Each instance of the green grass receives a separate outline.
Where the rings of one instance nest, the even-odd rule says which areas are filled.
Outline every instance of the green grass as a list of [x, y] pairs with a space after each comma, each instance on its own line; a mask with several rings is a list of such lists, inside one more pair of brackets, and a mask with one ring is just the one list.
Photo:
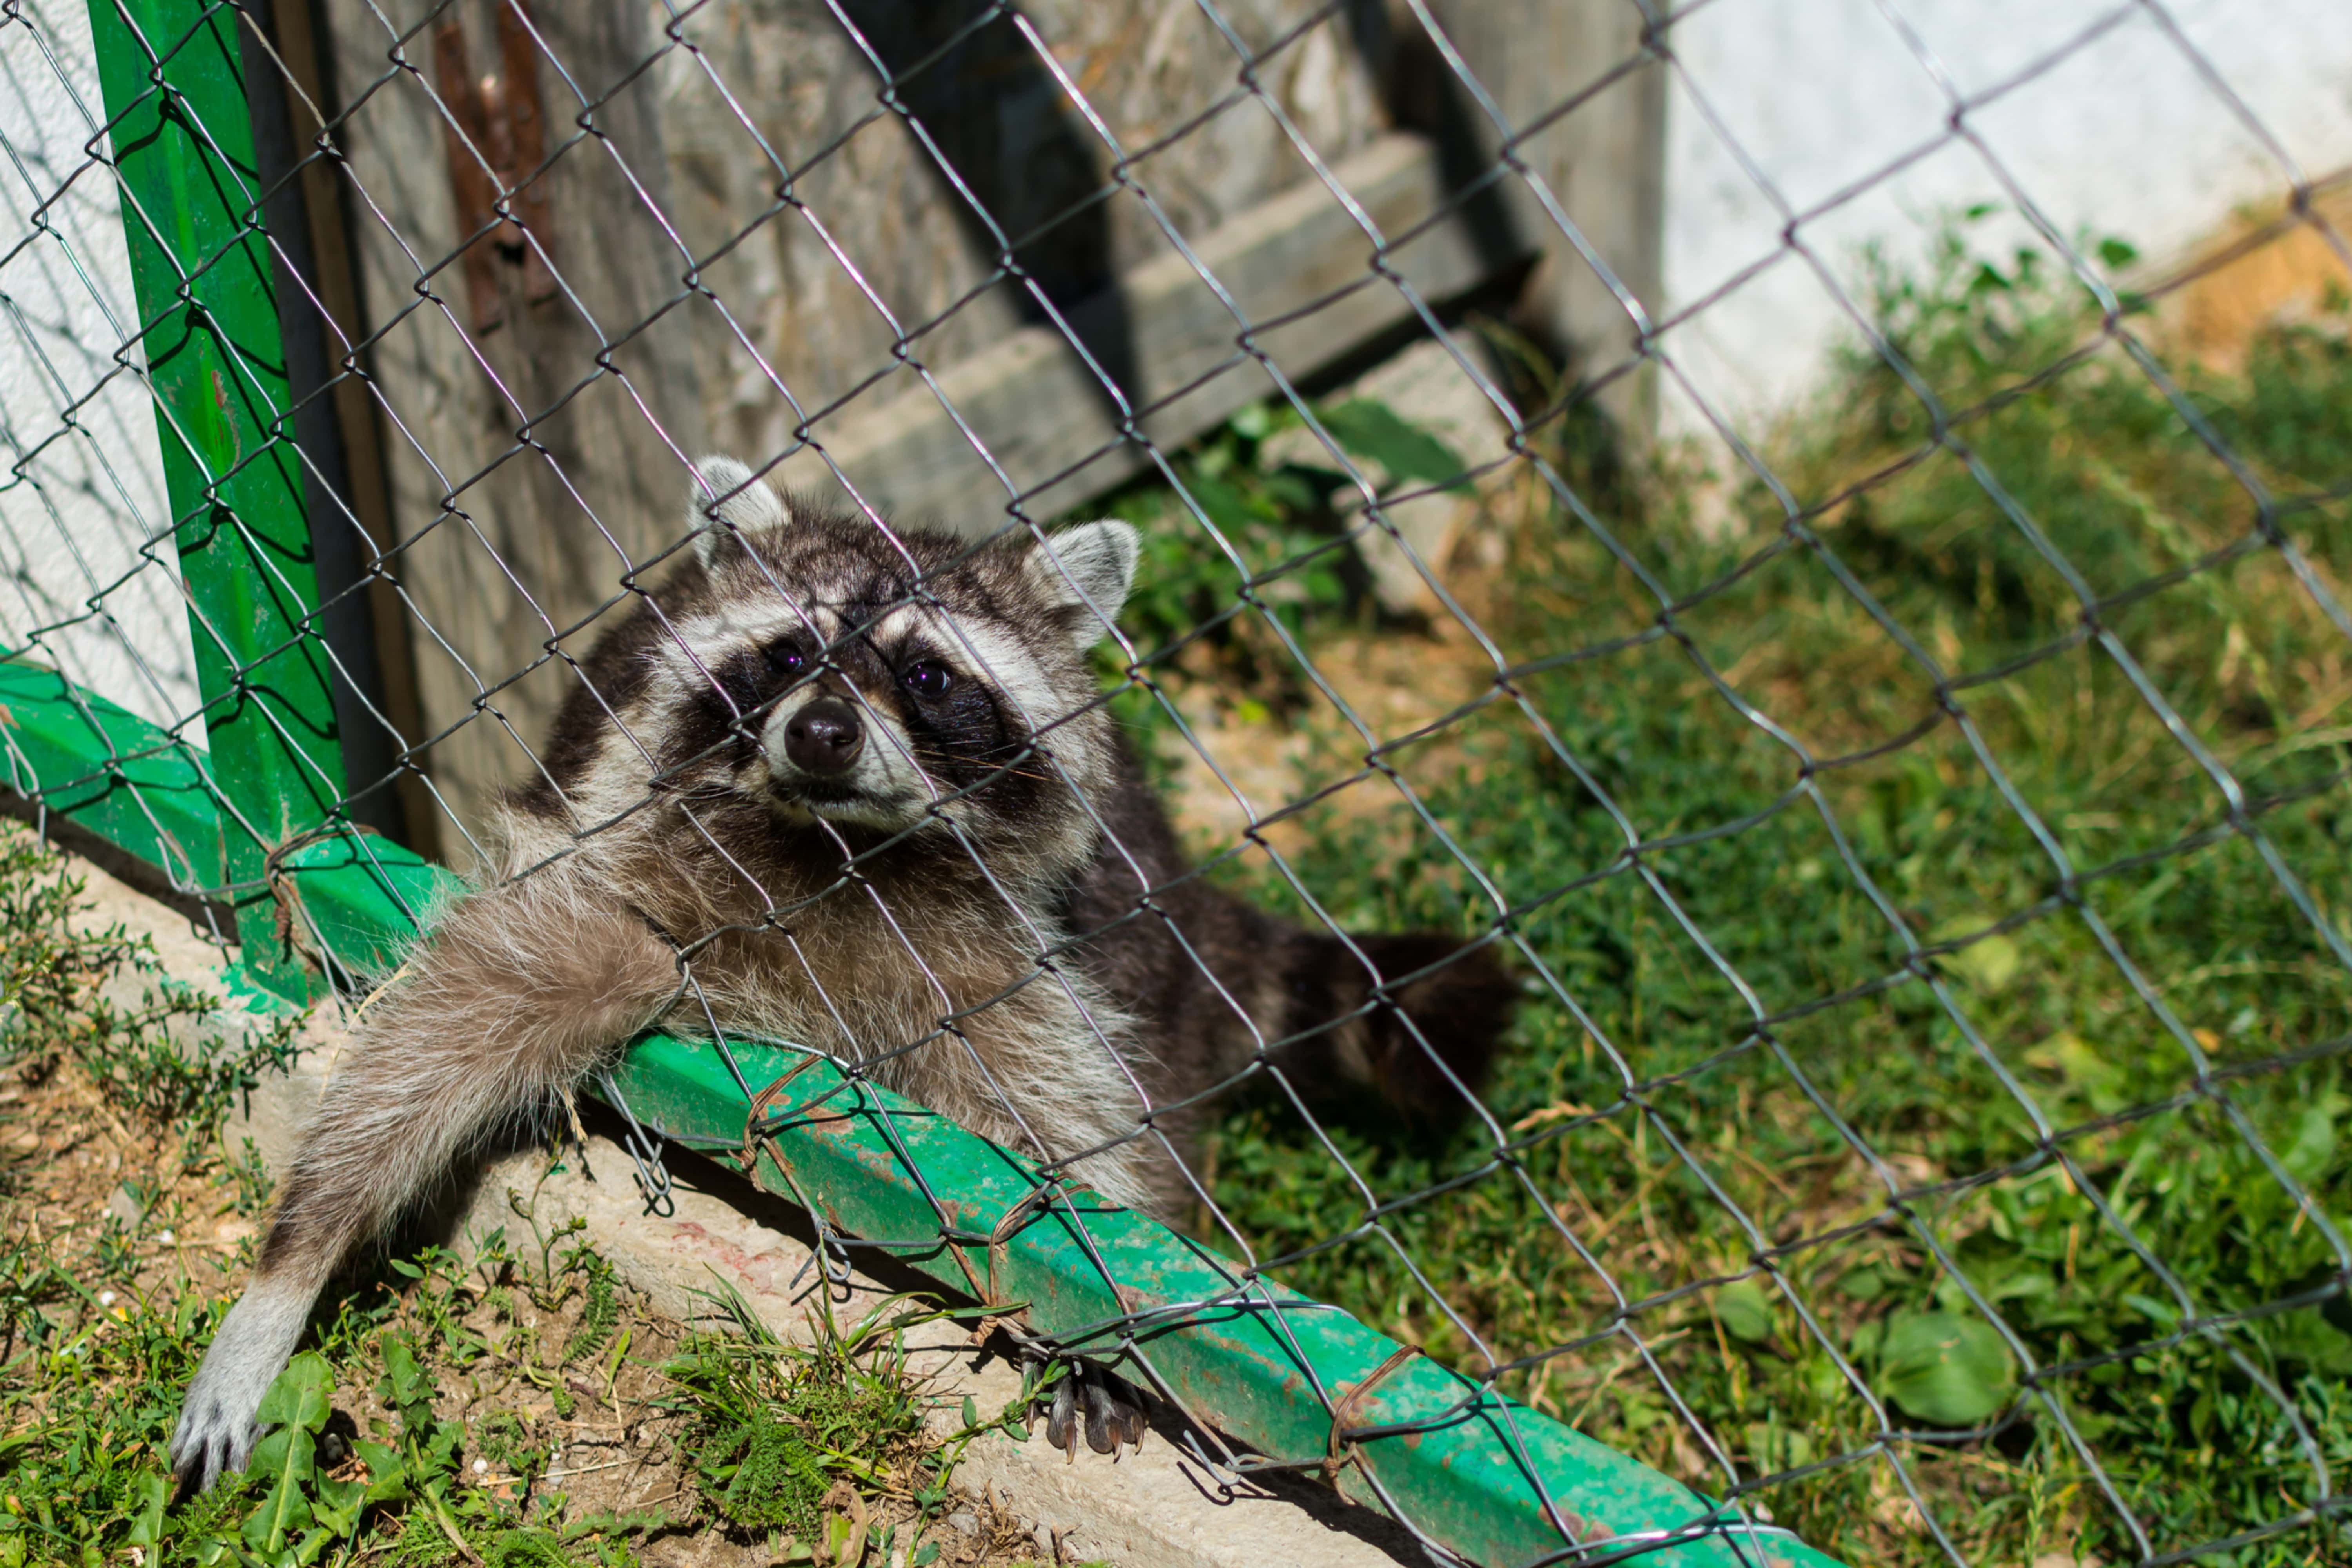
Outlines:
[[[434, 1568], [471, 1561], [510, 1568], [620, 1568], [654, 1537], [721, 1532], [775, 1563], [856, 1562], [900, 1553], [912, 1568], [938, 1560], [937, 1542], [918, 1540], [949, 1507], [948, 1478], [969, 1441], [1017, 1417], [1007, 1411], [942, 1441], [923, 1429], [931, 1398], [905, 1365], [904, 1331], [937, 1313], [885, 1311], [805, 1347], [781, 1342], [735, 1300], [721, 1297], [723, 1331], [691, 1334], [670, 1353], [646, 1343], [643, 1310], [616, 1303], [610, 1268], [583, 1243], [536, 1267], [491, 1237], [467, 1267], [437, 1247], [392, 1262], [384, 1281], [341, 1303], [275, 1384], [261, 1414], [272, 1426], [247, 1471], [197, 1498], [176, 1500], [159, 1460], [184, 1385], [227, 1301], [200, 1288], [121, 1292], [112, 1305], [53, 1331], [6, 1364], [0, 1402], [10, 1428], [0, 1447], [0, 1563], [89, 1563], [138, 1546], [152, 1563], [286, 1567], [379, 1561]], [[556, 1455], [594, 1405], [586, 1388], [638, 1424], [658, 1415], [635, 1485], [660, 1497], [652, 1506], [620, 1508], [582, 1494]]]
[[[275, 1425], [247, 1470], [198, 1497], [177, 1500], [161, 1458], [184, 1388], [230, 1300], [219, 1286], [185, 1276], [91, 1291], [68, 1267], [49, 1271], [58, 1289], [40, 1293], [42, 1321], [0, 1370], [0, 1563], [98, 1563], [137, 1547], [149, 1563], [218, 1565], [345, 1563], [368, 1556], [419, 1566], [474, 1560], [531, 1568], [634, 1563], [633, 1542], [691, 1515], [690, 1504], [626, 1515], [572, 1507], [561, 1485], [533, 1486], [549, 1459], [548, 1428], [498, 1401], [469, 1417], [450, 1412], [446, 1391], [498, 1379], [563, 1388], [566, 1357], [539, 1358], [527, 1328], [480, 1323], [492, 1279], [522, 1280], [528, 1272], [494, 1245], [470, 1271], [437, 1248], [393, 1262], [384, 1282], [341, 1303], [275, 1385], [261, 1415]], [[601, 1262], [582, 1247], [530, 1289], [554, 1308]], [[35, 1238], [13, 1232], [0, 1260], [20, 1269]]]
[[[1284, 1278], [1716, 1495], [1736, 1490], [1848, 1562], [2024, 1563], [2060, 1551], [2108, 1562], [2193, 1549], [2231, 1566], [2352, 1561], [2343, 1518], [2293, 1524], [2352, 1454], [2352, 1315], [2328, 1226], [2347, 1211], [2352, 981], [2333, 950], [2347, 931], [2352, 659], [2265, 527], [2332, 586], [2351, 562], [2352, 364], [2338, 321], [2266, 333], [2234, 378], [2174, 367], [2195, 410], [2280, 502], [2268, 514], [2066, 287], [2033, 260], [1981, 268], [1956, 247], [1925, 278], [1881, 279], [1887, 331], [1958, 423], [1946, 442], [1906, 384], [1869, 357], [1765, 448], [1798, 518], [1761, 482], [1734, 483], [1727, 526], [1694, 521], [1699, 477], [1671, 450], [1637, 473], [1596, 470], [1584, 446], [1554, 454], [1641, 574], [1556, 504], [1520, 515], [1486, 626], [1514, 662], [1605, 648], [1517, 675], [1486, 709], [1391, 759], [1477, 876], [1398, 812], [1318, 807], [1292, 868], [1349, 926], [1482, 929], [1501, 892], [1530, 994], [1486, 1100], [1496, 1125], [1418, 1148], [1342, 1125], [1329, 1138], [1393, 1209], [1375, 1226], [1330, 1152], [1271, 1099], [1233, 1107], [1213, 1133], [1222, 1210]], [[443, 1563], [466, 1552], [510, 1568], [620, 1562], [695, 1507], [789, 1553], [855, 1514], [837, 1495], [935, 1509], [950, 1456], [916, 1442], [897, 1308], [804, 1348], [763, 1340], [748, 1321], [664, 1353], [681, 1493], [663, 1516], [614, 1517], [547, 1483], [552, 1413], [643, 1364], [642, 1328], [592, 1252], [404, 1260], [325, 1321], [276, 1396], [289, 1426], [240, 1484], [173, 1506], [157, 1457], [224, 1299], [213, 1282], [133, 1279], [152, 1246], [123, 1226], [40, 1237], [11, 1220], [0, 1242], [0, 1564], [107, 1560]], [[206, 1005], [155, 984], [137, 1005], [103, 983], [142, 961], [122, 939], [66, 935], [63, 893], [14, 837], [0, 844], [0, 1032], [18, 1078], [81, 1070], [234, 1214], [258, 1213], [265, 1177], [216, 1137], [220, 1114], [284, 1040], [192, 1053]], [[1251, 570], [1316, 552], [1301, 592], [1268, 597], [1296, 636], [1366, 635], [1317, 473], [1253, 466], [1266, 430], [1237, 427], [1191, 461], [1187, 480]], [[1279, 640], [1246, 615], [1160, 671], [1173, 686], [1268, 692], [1263, 722], [1321, 723]], [[1180, 640], [1240, 574], [1164, 516], [1150, 531], [1158, 595], [1135, 608], [1143, 647]], [[2088, 584], [2095, 621], [1962, 454]], [[1284, 879], [1256, 864], [1225, 872], [1265, 901], [1300, 912]], [[2236, 816], [2184, 735], [2245, 787]], [[436, 1399], [457, 1384], [513, 1390], [506, 1402]], [[336, 1407], [359, 1416], [343, 1448], [323, 1442]], [[1959, 682], [1939, 690], [1903, 639]]]
[[[663, 1369], [674, 1390], [667, 1403], [688, 1418], [684, 1441], [701, 1488], [718, 1515], [733, 1524], [770, 1531], [782, 1563], [837, 1562], [845, 1543], [862, 1536], [878, 1562], [897, 1557], [918, 1568], [939, 1559], [939, 1544], [915, 1542], [949, 1504], [949, 1479], [966, 1447], [988, 1431], [1016, 1431], [1024, 1401], [984, 1422], [969, 1396], [963, 1402], [963, 1428], [941, 1442], [924, 1425], [933, 1400], [908, 1364], [907, 1333], [952, 1314], [901, 1296], [884, 1299], [846, 1327], [836, 1322], [826, 1298], [814, 1338], [804, 1345], [782, 1340], [730, 1289], [711, 1296], [729, 1331], [694, 1335]], [[866, 1497], [889, 1497], [912, 1506], [912, 1518], [887, 1523], [868, 1521]]]
[[[2071, 289], [2033, 258], [1982, 268], [1954, 243], [1923, 279], [1880, 278], [1880, 318], [1948, 411], [1974, 410], [1939, 447], [1924, 405], [1875, 358], [1843, 361], [1833, 391], [1765, 448], [1799, 519], [1760, 481], [1738, 484], [1727, 526], [1697, 527], [1685, 454], [1611, 479], [1558, 458], [1674, 612], [1560, 506], [1521, 518], [1488, 628], [1515, 662], [1626, 640], [1612, 651], [1520, 676], [1478, 713], [1392, 760], [1509, 906], [1530, 994], [1486, 1101], [1507, 1143], [1475, 1125], [1443, 1148], [1402, 1148], [1342, 1126], [1331, 1137], [1383, 1200], [1412, 1199], [1372, 1226], [1347, 1173], [1272, 1096], [1233, 1109], [1215, 1134], [1218, 1204], [1283, 1278], [1524, 1398], [1717, 1496], [1738, 1489], [1818, 1546], [1856, 1563], [1950, 1561], [2023, 1563], [2052, 1551], [2111, 1561], [2169, 1552], [2291, 1523], [2352, 1458], [2352, 1318], [2340, 1252], [2318, 1216], [2347, 1216], [2347, 970], [2351, 647], [2261, 535], [2255, 502]], [[2279, 500], [2273, 523], [2332, 585], [2352, 563], [2352, 361], [2342, 318], [2264, 334], [2235, 380], [2174, 366], [2194, 407]], [[1406, 816], [1318, 807], [1292, 868], [1343, 923], [1478, 931], [1494, 911], [1469, 872]], [[2244, 821], [2085, 623], [2083, 604], [1961, 459], [1962, 446], [2089, 584], [2097, 619], [2193, 740], [2244, 786]], [[2230, 1565], [2352, 1561], [2352, 1519], [2343, 1515], [2205, 1554]], [[1946, 676], [1977, 740], [1940, 706], [1936, 683], [1832, 570], [1832, 558]], [[1298, 902], [1263, 861], [1234, 879], [1276, 907]], [[2288, 868], [2320, 918], [2306, 920], [2265, 858]], [[1699, 662], [1788, 738], [1748, 721]], [[2212, 1326], [2181, 1334], [2179, 1290]]]

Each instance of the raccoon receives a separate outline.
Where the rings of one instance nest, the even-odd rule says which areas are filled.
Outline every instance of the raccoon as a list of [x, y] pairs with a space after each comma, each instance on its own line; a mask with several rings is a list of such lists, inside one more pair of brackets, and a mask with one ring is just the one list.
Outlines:
[[194, 1379], [170, 1452], [184, 1482], [201, 1488], [247, 1461], [259, 1403], [337, 1267], [499, 1125], [563, 1095], [643, 1029], [789, 1040], [833, 1058], [1123, 1205], [1172, 1218], [1192, 1203], [1188, 1159], [1204, 1099], [1268, 1067], [1299, 1094], [1369, 1092], [1412, 1120], [1445, 1120], [1468, 1109], [1511, 1005], [1512, 987], [1487, 951], [1437, 935], [1338, 936], [1300, 930], [1223, 893], [1192, 872], [1096, 682], [1089, 658], [1128, 596], [1139, 552], [1135, 531], [1115, 521], [977, 546], [952, 533], [896, 529], [783, 498], [736, 460], [712, 458], [698, 466], [693, 553], [592, 647], [532, 779], [501, 802], [480, 888], [439, 912], [400, 973], [363, 1012], [291, 1163], [252, 1277]]

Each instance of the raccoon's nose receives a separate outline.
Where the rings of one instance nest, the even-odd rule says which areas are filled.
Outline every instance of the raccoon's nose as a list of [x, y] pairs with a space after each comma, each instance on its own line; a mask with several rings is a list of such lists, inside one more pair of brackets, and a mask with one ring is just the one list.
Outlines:
[[856, 710], [840, 699], [820, 698], [806, 704], [788, 721], [784, 737], [786, 756], [797, 767], [811, 774], [835, 774], [850, 769], [862, 747], [862, 726]]

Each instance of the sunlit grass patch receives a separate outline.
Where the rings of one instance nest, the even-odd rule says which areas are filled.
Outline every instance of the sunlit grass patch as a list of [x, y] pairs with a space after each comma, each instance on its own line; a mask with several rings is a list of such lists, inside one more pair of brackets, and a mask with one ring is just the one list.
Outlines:
[[[1216, 1135], [1217, 1203], [1276, 1274], [1471, 1373], [1510, 1363], [1504, 1387], [1713, 1495], [1745, 1491], [1817, 1546], [1861, 1562], [1983, 1562], [2064, 1551], [2107, 1561], [2196, 1547], [2293, 1517], [2352, 1456], [2352, 1321], [2333, 1217], [2347, 1213], [2352, 816], [2352, 662], [2335, 616], [2352, 555], [2352, 357], [2343, 316], [2263, 331], [2229, 376], [2176, 364], [2177, 404], [2043, 259], [1986, 265], [1957, 241], [1924, 278], [1884, 278], [1876, 310], [1946, 419], [1869, 354], [1766, 453], [1798, 514], [1759, 483], [1735, 490], [1727, 522], [1694, 523], [1690, 462], [1678, 451], [1582, 497], [1671, 596], [1671, 635], [1642, 637], [1666, 608], [1573, 514], [1534, 491], [1479, 613], [1507, 661], [1536, 664], [1406, 778], [1462, 859], [1398, 801], [1322, 808], [1280, 845], [1295, 875], [1344, 925], [1476, 930], [1494, 918], [1480, 876], [1516, 907], [1511, 934], [1583, 1011], [1588, 1028], [1533, 984], [1480, 1124], [1436, 1149], [1339, 1128], [1332, 1142], [1385, 1200], [1486, 1173], [1326, 1249], [1365, 1220], [1357, 1186], [1275, 1096], [1235, 1107]], [[2325, 1521], [2219, 1553], [2213, 1562], [2298, 1563], [2347, 1551], [2343, 1524]], [[1264, 901], [1305, 912], [1260, 856], [1230, 873]], [[1346, 727], [1310, 709], [1344, 767]]]

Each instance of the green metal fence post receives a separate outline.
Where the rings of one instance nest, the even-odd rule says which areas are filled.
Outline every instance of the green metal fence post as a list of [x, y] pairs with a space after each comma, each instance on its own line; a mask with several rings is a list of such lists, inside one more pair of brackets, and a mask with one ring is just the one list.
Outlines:
[[328, 821], [346, 790], [328, 658], [313, 625], [318, 595], [299, 458], [294, 447], [270, 249], [260, 229], [259, 190], [233, 6], [199, 0], [89, 0], [131, 262], [191, 626], [215, 785], [227, 826], [219, 875], [237, 911], [247, 968], [273, 990], [302, 998], [316, 984], [282, 941], [264, 865], [270, 848]]

